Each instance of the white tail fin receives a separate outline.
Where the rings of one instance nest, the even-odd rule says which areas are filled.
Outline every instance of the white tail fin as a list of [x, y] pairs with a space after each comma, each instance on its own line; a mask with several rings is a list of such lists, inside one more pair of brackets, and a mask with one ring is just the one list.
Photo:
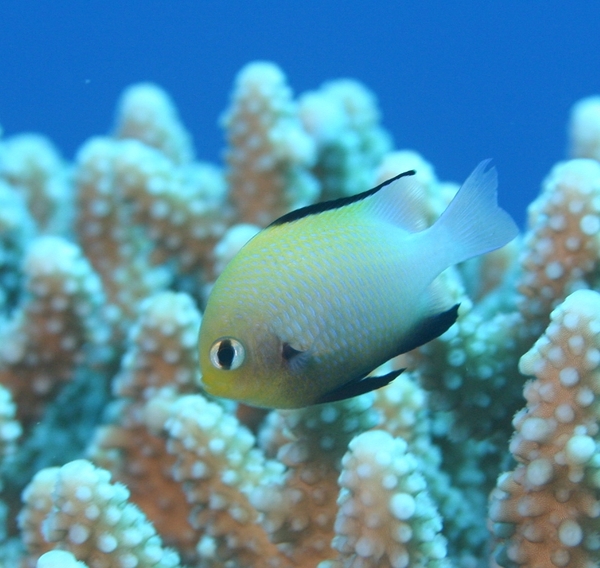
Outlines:
[[430, 237], [447, 253], [446, 257], [448, 266], [458, 263], [501, 247], [517, 236], [519, 230], [512, 217], [497, 204], [497, 170], [493, 167], [485, 171], [491, 160], [485, 160], [480, 163], [462, 185], [458, 192], [445, 211], [429, 230], [431, 233]]

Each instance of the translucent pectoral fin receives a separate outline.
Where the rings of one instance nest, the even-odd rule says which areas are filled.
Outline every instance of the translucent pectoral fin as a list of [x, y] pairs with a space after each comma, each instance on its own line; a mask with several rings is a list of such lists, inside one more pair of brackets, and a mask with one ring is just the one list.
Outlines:
[[284, 363], [293, 373], [300, 373], [306, 366], [309, 363], [310, 357], [309, 353], [305, 350], [299, 349], [286, 342], [281, 342], [281, 356]]
[[360, 379], [350, 381], [322, 396], [315, 403], [317, 404], [342, 400], [350, 398], [378, 389], [387, 385], [402, 373], [406, 369], [399, 369], [381, 376], [370, 376]]
[[287, 361], [291, 361], [291, 360], [305, 352], [305, 351], [294, 348], [292, 345], [286, 342], [282, 342], [282, 358]]

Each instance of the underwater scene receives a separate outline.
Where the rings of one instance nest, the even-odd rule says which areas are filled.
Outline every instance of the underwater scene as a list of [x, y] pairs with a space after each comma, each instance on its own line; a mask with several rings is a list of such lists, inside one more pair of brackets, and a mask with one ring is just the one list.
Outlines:
[[600, 565], [600, 38], [600, 7], [592, 2], [329, 2], [59, 1], [2, 0], [0, 33], [0, 568], [591, 568]]

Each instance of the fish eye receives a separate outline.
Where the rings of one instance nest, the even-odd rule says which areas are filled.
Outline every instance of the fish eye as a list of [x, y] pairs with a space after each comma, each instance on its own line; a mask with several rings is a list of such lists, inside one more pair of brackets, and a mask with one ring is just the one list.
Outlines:
[[239, 368], [245, 360], [245, 350], [242, 344], [237, 339], [229, 337], [224, 337], [215, 341], [211, 347], [209, 354], [212, 365], [216, 368], [222, 370], [233, 370]]

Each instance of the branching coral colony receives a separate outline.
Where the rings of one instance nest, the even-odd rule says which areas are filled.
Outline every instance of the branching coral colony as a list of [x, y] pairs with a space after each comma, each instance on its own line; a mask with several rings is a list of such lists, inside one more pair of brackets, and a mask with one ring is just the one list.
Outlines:
[[133, 85], [122, 95], [113, 134], [88, 140], [70, 165], [43, 136], [22, 135], [0, 139], [0, 440], [3, 530], [0, 549], [3, 565], [24, 567], [357, 567], [592, 567], [600, 564], [600, 301], [598, 276], [600, 208], [600, 97], [577, 102], [571, 117], [571, 160], [556, 164], [545, 180], [539, 198], [530, 206], [526, 234], [500, 251], [445, 272], [443, 279], [449, 294], [462, 303], [458, 322], [441, 337], [392, 363], [410, 368], [385, 389], [350, 400], [298, 410], [264, 413], [205, 397], [198, 388], [197, 334], [206, 293], [231, 256], [263, 225], [294, 207], [360, 191], [402, 171], [413, 168], [427, 198], [417, 212], [430, 224], [453, 196], [457, 185], [438, 181], [431, 166], [414, 151], [392, 151], [389, 135], [381, 128], [374, 95], [356, 81], [335, 81], [295, 98], [275, 64], [251, 63], [240, 72], [223, 122], [228, 141], [224, 168], [195, 160], [190, 140], [169, 97], [155, 84]]

